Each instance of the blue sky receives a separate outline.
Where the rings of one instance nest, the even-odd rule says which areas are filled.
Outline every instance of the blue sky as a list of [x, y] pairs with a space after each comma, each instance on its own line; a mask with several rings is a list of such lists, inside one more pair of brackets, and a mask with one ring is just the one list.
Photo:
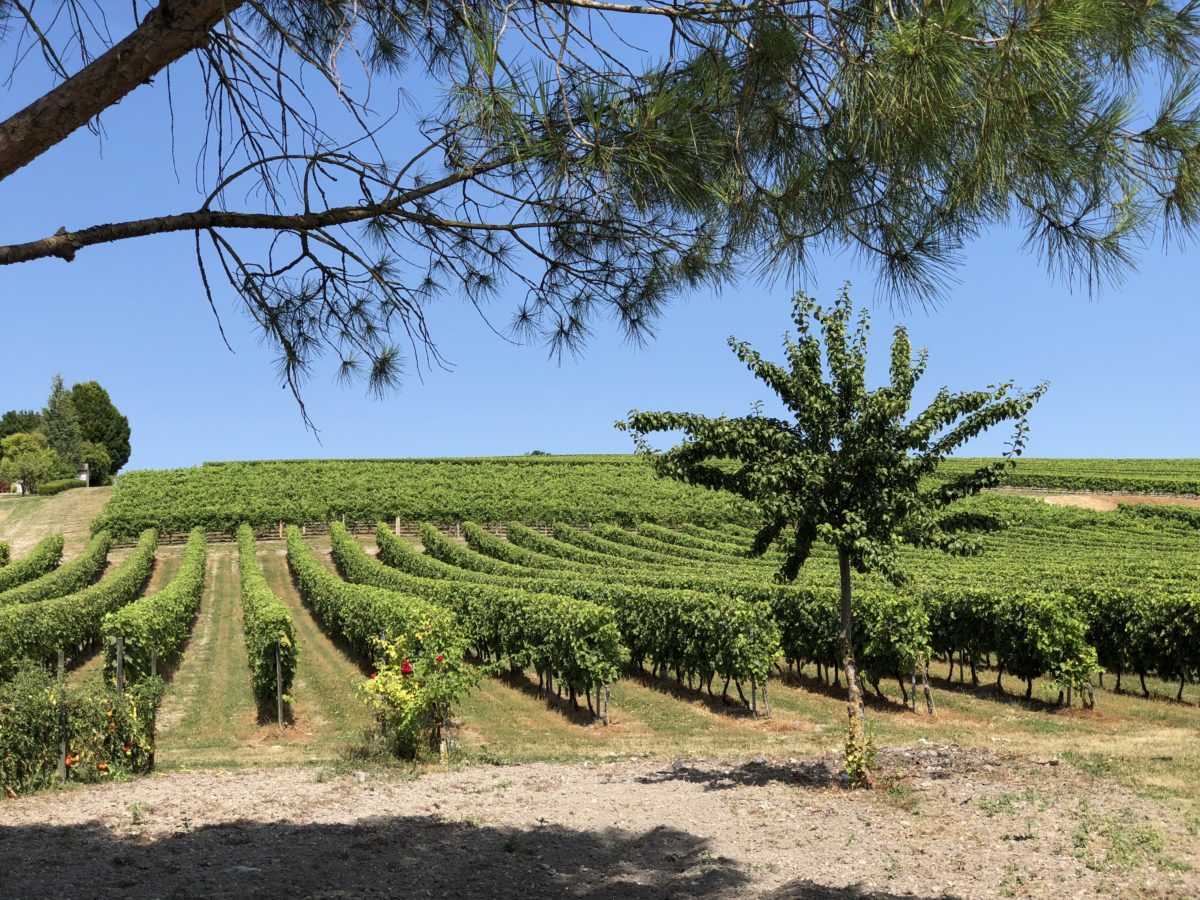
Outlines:
[[[630, 407], [739, 414], [765, 395], [724, 344], [731, 333], [772, 354], [789, 322], [791, 284], [745, 280], [717, 295], [702, 290], [676, 304], [660, 323], [659, 337], [642, 350], [627, 347], [613, 330], [599, 329], [581, 360], [550, 361], [541, 346], [513, 347], [494, 335], [471, 307], [450, 296], [429, 310], [433, 332], [454, 370], [407, 377], [401, 391], [379, 402], [335, 383], [327, 369], [316, 372], [305, 393], [320, 439], [305, 429], [296, 407], [275, 377], [271, 351], [261, 346], [229, 290], [218, 290], [218, 305], [235, 354], [225, 349], [201, 290], [188, 234], [153, 238], [89, 250], [69, 264], [55, 259], [0, 269], [0, 410], [42, 406], [54, 371], [71, 382], [93, 378], [106, 386], [133, 426], [132, 468], [183, 466], [211, 459], [470, 455], [548, 452], [626, 452], [631, 442], [611, 427]], [[892, 310], [876, 293], [873, 275], [848, 256], [817, 259], [808, 290], [829, 301], [847, 278], [858, 301], [873, 305], [877, 373], [884, 374], [889, 331], [897, 319], [907, 322], [915, 345], [931, 349], [924, 396], [943, 384], [962, 390], [1008, 379], [1029, 387], [1046, 378], [1052, 387], [1032, 417], [1031, 456], [1200, 456], [1200, 419], [1194, 413], [1200, 370], [1196, 347], [1200, 326], [1195, 256], [1184, 249], [1144, 248], [1138, 271], [1095, 298], [1055, 283], [1020, 245], [1020, 236], [1000, 227], [970, 246], [949, 299], [937, 309]], [[197, 96], [187, 61], [175, 74], [179, 181], [173, 171], [164, 84], [141, 89], [103, 117], [104, 139], [81, 131], [0, 185], [0, 242], [15, 242], [118, 218], [187, 210], [199, 202], [193, 175], [195, 126], [188, 121]], [[39, 87], [31, 76], [6, 96], [2, 109], [10, 111]], [[998, 432], [971, 445], [980, 454], [1000, 451], [1008, 434]], [[502, 295], [493, 306], [495, 322], [506, 324], [514, 304]]]

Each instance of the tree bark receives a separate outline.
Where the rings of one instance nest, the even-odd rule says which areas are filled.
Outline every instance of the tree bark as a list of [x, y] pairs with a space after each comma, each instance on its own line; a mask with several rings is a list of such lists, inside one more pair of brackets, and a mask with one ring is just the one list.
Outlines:
[[162, 0], [131, 33], [78, 72], [0, 124], [0, 182], [26, 165], [113, 105], [175, 61], [207, 44], [212, 29], [223, 19], [245, 4], [246, 0]]
[[847, 551], [839, 547], [838, 553], [841, 595], [840, 613], [841, 623], [839, 638], [842, 666], [847, 680], [848, 745], [865, 750], [866, 744], [866, 721], [863, 697], [859, 681], [853, 647], [853, 617], [850, 563]]

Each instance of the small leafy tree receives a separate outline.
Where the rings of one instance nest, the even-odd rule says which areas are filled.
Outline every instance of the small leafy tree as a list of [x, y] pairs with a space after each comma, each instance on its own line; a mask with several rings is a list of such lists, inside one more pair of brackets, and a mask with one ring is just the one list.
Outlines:
[[39, 484], [56, 477], [62, 468], [62, 463], [57, 454], [51, 449], [45, 436], [39, 433], [17, 433], [4, 438], [0, 443], [0, 481], [21, 484], [24, 492], [28, 494], [36, 493]]
[[[861, 686], [854, 657], [851, 571], [880, 573], [897, 585], [905, 580], [896, 552], [903, 542], [962, 554], [978, 551], [977, 542], [939, 526], [939, 512], [950, 503], [994, 484], [1024, 447], [1028, 412], [1046, 389], [1045, 383], [1027, 394], [1006, 383], [978, 391], [956, 393], [942, 387], [925, 410], [911, 416], [912, 393], [926, 366], [927, 350], [914, 357], [905, 327], [896, 327], [892, 343], [890, 384], [871, 391], [865, 386], [869, 317], [864, 309], [852, 328], [853, 307], [846, 287], [832, 308], [826, 311], [802, 293], [795, 296], [793, 317], [798, 334], [784, 336], [785, 366], [766, 361], [746, 343], [730, 338], [730, 347], [751, 372], [779, 395], [791, 418], [768, 417], [757, 404], [750, 416], [712, 418], [690, 413], [632, 411], [617, 427], [632, 432], [638, 451], [651, 457], [659, 474], [702, 487], [733, 492], [757, 505], [762, 520], [751, 551], [758, 556], [777, 546], [785, 553], [778, 579], [793, 581], [819, 539], [837, 548], [841, 589], [839, 648], [848, 683], [847, 767], [853, 781], [869, 782], [869, 751]], [[968, 440], [1007, 420], [1017, 424], [1006, 458], [950, 480], [931, 480], [941, 462]], [[682, 431], [686, 438], [677, 446], [661, 454], [647, 444], [648, 433]]]

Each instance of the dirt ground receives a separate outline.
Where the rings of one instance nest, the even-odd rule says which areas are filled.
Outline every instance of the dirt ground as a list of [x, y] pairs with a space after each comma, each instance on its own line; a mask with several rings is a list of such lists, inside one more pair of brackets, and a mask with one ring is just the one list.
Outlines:
[[996, 492], [1028, 497], [1041, 500], [1050, 505], [1064, 505], [1105, 512], [1115, 511], [1121, 503], [1149, 505], [1200, 507], [1200, 497], [1177, 495], [1143, 494], [1131, 493], [1093, 493], [1089, 492], [1069, 493], [1062, 493], [1039, 491], [1017, 488], [997, 488]]
[[873, 792], [841, 789], [834, 759], [728, 762], [675, 759], [484, 767], [432, 772], [413, 778], [301, 768], [200, 771], [0, 801], [0, 895], [7, 897], [372, 897], [803, 898], [1197, 896], [1200, 878], [1189, 866], [1199, 841], [1172, 812], [1055, 760], [1020, 760], [985, 751], [926, 746], [880, 752], [885, 782]]

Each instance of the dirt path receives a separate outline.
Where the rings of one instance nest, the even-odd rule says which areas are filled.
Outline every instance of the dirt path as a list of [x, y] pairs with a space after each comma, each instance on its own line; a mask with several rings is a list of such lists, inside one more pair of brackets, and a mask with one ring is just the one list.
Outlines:
[[1182, 821], [1154, 805], [1064, 765], [1035, 764], [984, 752], [931, 747], [882, 753], [894, 781], [871, 793], [840, 790], [832, 759], [736, 763], [690, 760], [477, 767], [397, 781], [357, 772], [334, 777], [307, 768], [164, 776], [0, 803], [3, 895], [10, 897], [290, 897], [643, 898], [647, 897], [882, 899], [902, 897], [1196, 897], [1200, 876], [1188, 866], [1198, 847]]
[[340, 749], [351, 743], [361, 741], [363, 733], [372, 723], [365, 703], [358, 697], [355, 685], [363, 679], [363, 672], [324, 633], [296, 591], [287, 566], [285, 552], [272, 546], [260, 544], [259, 558], [267, 581], [273, 591], [285, 601], [291, 610], [300, 650], [292, 693], [296, 698], [292, 708], [294, 738], [308, 740], [311, 754], [317, 758], [335, 758]]
[[40, 540], [52, 533], [62, 532], [66, 540], [64, 558], [69, 558], [81, 550], [90, 536], [90, 524], [111, 495], [113, 487], [72, 489], [49, 497], [20, 497], [0, 494], [0, 539], [9, 542], [14, 557], [23, 556]]
[[256, 706], [251, 688], [238, 591], [238, 575], [230, 547], [210, 548], [205, 587], [198, 617], [168, 693], [160, 709], [156, 761], [163, 768], [224, 764], [235, 759], [258, 732]]
[[1200, 497], [1177, 495], [1122, 493], [1066, 492], [1038, 491], [1020, 488], [996, 488], [995, 492], [1042, 500], [1047, 504], [1079, 507], [1096, 511], [1116, 511], [1120, 504], [1139, 504], [1144, 505], [1200, 507]]

